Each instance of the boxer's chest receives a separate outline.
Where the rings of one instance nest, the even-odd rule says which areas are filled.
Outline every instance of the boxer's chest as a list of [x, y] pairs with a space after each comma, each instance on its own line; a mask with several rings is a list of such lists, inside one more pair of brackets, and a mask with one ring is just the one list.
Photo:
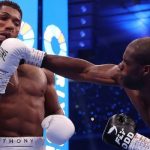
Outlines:
[[23, 92], [27, 92], [25, 93], [30, 94], [34, 95], [38, 93], [38, 94], [42, 94], [46, 90], [47, 80], [45, 75], [42, 69], [29, 65], [24, 64], [26, 65], [21, 65], [12, 77], [10, 81], [6, 90], [7, 93], [10, 94], [18, 92], [18, 93]]
[[135, 107], [139, 114], [141, 115], [142, 119], [150, 125], [150, 108], [149, 110], [150, 106], [150, 99], [149, 101], [150, 94], [148, 92], [144, 93], [146, 92], [142, 92], [134, 90], [126, 90], [127, 94], [129, 97], [132, 103]]

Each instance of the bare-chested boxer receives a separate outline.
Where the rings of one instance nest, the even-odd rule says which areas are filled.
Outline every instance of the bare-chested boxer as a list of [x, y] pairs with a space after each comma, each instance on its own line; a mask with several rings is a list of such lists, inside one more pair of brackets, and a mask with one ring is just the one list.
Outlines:
[[[0, 149], [6, 150], [10, 149], [33, 150], [33, 149], [38, 150], [43, 150], [43, 137], [42, 139], [43, 131], [43, 127], [48, 128], [49, 124], [48, 120], [52, 120], [49, 118], [44, 120], [44, 118], [48, 116], [53, 115], [54, 124], [51, 125], [54, 131], [50, 132], [49, 138], [53, 140], [51, 141], [57, 144], [62, 143], [61, 139], [56, 140], [55, 134], [52, 132], [57, 132], [54, 126], [63, 126], [68, 125], [67, 131], [63, 132], [69, 132], [69, 126], [67, 118], [65, 118], [63, 111], [60, 106], [54, 86], [54, 74], [46, 69], [38, 68], [38, 67], [26, 64], [21, 64], [18, 68], [9, 81], [5, 94], [0, 95]], [[22, 12], [18, 4], [10, 1], [0, 1], [0, 44], [8, 38], [16, 38], [18, 35], [20, 29], [22, 17]], [[3, 54], [1, 52], [1, 58], [4, 59]], [[74, 128], [70, 121], [71, 127]], [[56, 116], [53, 114], [57, 114]], [[9, 66], [5, 67], [8, 68]]]
[[[140, 38], [133, 41], [127, 46], [122, 59], [121, 63], [117, 65], [113, 64], [96, 65], [84, 60], [80, 59], [64, 57], [48, 55], [46, 55], [43, 61], [43, 67], [45, 67], [56, 73], [65, 77], [70, 78], [74, 80], [90, 82], [101, 84], [114, 85], [122, 86], [129, 97], [132, 103], [140, 114], [147, 125], [150, 127], [150, 37], [146, 37], [144, 38]], [[150, 140], [138, 135], [134, 139], [132, 145], [128, 148], [131, 150], [137, 150], [138, 147], [143, 150], [150, 150]], [[132, 129], [132, 124], [131, 127], [127, 121], [127, 128]], [[121, 125], [124, 124], [125, 121], [121, 121]], [[116, 117], [115, 120], [116, 122]]]
[[[130, 43], [128, 45], [123, 55], [122, 61], [118, 65], [114, 64], [110, 64], [96, 65], [89, 62], [85, 60], [74, 58], [59, 56], [50, 55], [46, 55], [43, 59], [42, 66], [54, 72], [55, 73], [68, 78], [79, 81], [91, 82], [99, 84], [116, 85], [123, 87], [125, 91], [129, 97], [132, 103], [140, 114], [146, 124], [150, 127], [150, 37], [145, 37], [134, 40]], [[106, 129], [110, 128], [110, 132], [114, 130], [114, 124], [117, 132], [117, 128], [120, 129], [121, 134], [117, 134], [119, 131], [119, 129], [115, 136], [113, 135], [112, 137], [108, 133], [104, 132], [105, 133], [103, 137], [107, 143], [114, 143], [110, 142], [110, 138], [113, 141], [117, 139], [119, 147], [125, 148], [131, 150], [150, 150], [150, 139], [138, 134], [134, 134], [136, 133], [135, 129], [135, 125], [131, 119], [124, 115], [115, 117], [110, 120], [112, 126], [108, 125]], [[121, 132], [123, 128], [128, 128], [126, 135], [129, 131], [129, 137], [125, 137], [125, 132]], [[125, 141], [127, 145], [124, 147], [123, 142], [121, 146], [121, 141]], [[132, 135], [130, 135], [130, 131], [134, 131]], [[120, 120], [119, 124], [118, 124], [117, 120]]]
[[96, 65], [89, 62], [81, 59], [73, 58], [58, 56], [50, 55], [46, 55], [43, 61], [43, 67], [45, 67], [51, 70], [56, 73], [71, 79], [81, 81], [91, 82], [99, 84], [116, 85], [123, 87], [130, 99], [133, 104], [137, 110], [141, 115], [146, 124], [150, 125], [150, 69], [150, 37], [147, 37], [143, 38], [137, 39], [131, 42], [127, 47], [123, 55], [123, 59], [120, 64], [116, 65], [114, 64], [110, 64]]
[[[52, 55], [40, 53], [37, 56], [33, 55], [36, 52], [31, 52], [31, 50], [22, 44], [20, 41], [12, 39], [4, 42], [2, 46], [3, 48], [8, 50], [8, 54], [6, 57], [7, 59], [10, 58], [12, 59], [11, 48], [8, 46], [10, 42], [14, 47], [13, 54], [17, 52], [23, 54], [26, 50], [27, 52], [23, 55], [27, 63], [31, 64], [33, 57], [36, 61], [38, 57], [39, 66], [43, 67], [52, 71], [55, 73], [74, 80], [103, 84], [112, 85], [117, 85], [123, 87], [136, 109], [141, 115], [146, 124], [150, 127], [150, 100], [149, 102], [150, 94], [150, 37], [146, 37], [144, 38], [140, 38], [133, 41], [127, 46], [125, 51], [123, 55], [123, 59], [120, 64], [116, 65], [117, 64], [112, 64], [96, 65], [84, 60], [75, 58], [59, 56]], [[141, 135], [137, 134], [131, 134], [135, 136], [128, 135], [130, 136], [124, 139], [131, 138], [132, 142], [130, 140], [126, 141], [128, 145], [127, 148], [130, 150], [136, 150], [140, 146], [144, 148], [142, 150], [150, 150], [150, 140]], [[131, 128], [133, 132], [134, 123], [129, 119], [125, 116], [121, 115], [113, 118], [113, 123], [120, 120], [121, 125], [118, 125], [129, 129], [129, 134]], [[117, 138], [122, 137], [122, 139], [116, 139], [121, 141], [126, 134], [122, 131], [120, 136], [116, 132]], [[117, 131], [113, 126], [116, 124], [111, 124], [112, 126], [113, 128], [110, 127], [111, 131], [110, 133], [114, 130]], [[24, 55], [29, 54], [29, 58]], [[18, 66], [18, 62], [17, 65], [13, 64], [12, 66]], [[20, 57], [15, 56], [20, 60]], [[15, 42], [14, 46], [12, 42]], [[7, 61], [9, 65], [11, 63]], [[1, 66], [0, 64], [0, 68], [4, 68]], [[12, 73], [14, 71], [8, 71]]]
[[[43, 61], [42, 66], [49, 69], [54, 72], [58, 74], [71, 79], [80, 81], [91, 82], [99, 84], [116, 85], [123, 87], [125, 91], [129, 97], [132, 103], [140, 114], [146, 124], [150, 127], [150, 37], [146, 37], [144, 38], [140, 38], [133, 41], [127, 46], [123, 56], [122, 61], [118, 65], [114, 64], [110, 64], [96, 65], [89, 62], [81, 59], [65, 57], [50, 55], [46, 55]], [[138, 148], [144, 150], [150, 150], [150, 140], [140, 135], [135, 135], [132, 143], [128, 149], [131, 150], [138, 150]], [[122, 120], [120, 124], [127, 128], [132, 129], [133, 124], [130, 125], [130, 118], [128, 123], [128, 120], [126, 125], [125, 122], [127, 121]], [[121, 136], [123, 140], [125, 138], [120, 134], [119, 136], [121, 141]], [[116, 117], [114, 120], [117, 121]], [[128, 147], [130, 143], [129, 140]], [[111, 143], [108, 139], [109, 143]]]

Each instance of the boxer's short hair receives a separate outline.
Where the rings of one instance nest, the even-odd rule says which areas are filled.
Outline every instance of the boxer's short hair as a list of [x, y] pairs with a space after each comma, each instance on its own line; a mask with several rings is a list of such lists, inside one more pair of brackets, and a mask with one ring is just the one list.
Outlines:
[[0, 10], [2, 6], [8, 6], [13, 8], [17, 10], [18, 10], [19, 14], [20, 12], [21, 19], [22, 17], [22, 11], [19, 5], [16, 3], [12, 1], [8, 0], [2, 0], [4, 1], [0, 1]]

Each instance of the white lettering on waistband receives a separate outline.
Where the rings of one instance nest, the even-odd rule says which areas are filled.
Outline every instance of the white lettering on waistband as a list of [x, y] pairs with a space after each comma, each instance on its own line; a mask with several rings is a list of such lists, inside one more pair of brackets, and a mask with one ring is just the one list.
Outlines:
[[0, 137], [0, 147], [10, 147], [19, 146], [34, 147], [39, 147], [44, 145], [44, 139], [41, 137]]

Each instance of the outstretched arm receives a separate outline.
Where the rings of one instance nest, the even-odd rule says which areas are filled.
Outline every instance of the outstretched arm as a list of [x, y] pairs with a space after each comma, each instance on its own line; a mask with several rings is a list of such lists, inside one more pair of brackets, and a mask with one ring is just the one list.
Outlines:
[[2, 58], [0, 61], [0, 76], [1, 80], [0, 85], [0, 94], [4, 94], [8, 83], [12, 75], [16, 70], [19, 65], [21, 59], [25, 59], [25, 63], [34, 65], [39, 67], [43, 67], [52, 71], [55, 73], [65, 77], [70, 78], [74, 80], [90, 82], [98, 83], [111, 84], [118, 84], [119, 67], [116, 65], [95, 65], [87, 61], [81, 59], [66, 57], [50, 55], [45, 55], [45, 52], [39, 51], [37, 51], [28, 47], [21, 41], [17, 39], [13, 38], [10, 38], [6, 40], [1, 44], [0, 52], [2, 53]]
[[118, 84], [119, 70], [119, 69], [118, 65], [110, 64], [100, 65], [96, 65], [85, 60], [76, 58], [68, 57], [53, 55], [46, 55], [44, 58], [42, 65], [42, 67], [46, 68], [50, 70], [55, 73], [60, 75], [74, 80], [90, 82], [96, 83], [113, 84]]

